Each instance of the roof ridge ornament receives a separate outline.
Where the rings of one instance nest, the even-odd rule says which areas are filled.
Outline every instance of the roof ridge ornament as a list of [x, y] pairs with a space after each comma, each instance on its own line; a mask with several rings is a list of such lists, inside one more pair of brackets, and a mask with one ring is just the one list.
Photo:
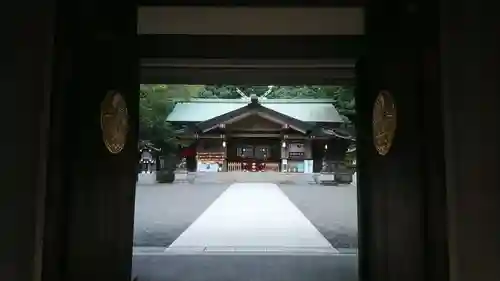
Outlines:
[[249, 98], [242, 90], [237, 87], [236, 88], [237, 93], [241, 96], [241, 99], [248, 100]]
[[268, 90], [259, 98], [263, 99], [267, 99], [267, 95], [271, 93], [274, 87], [273, 85], [269, 85], [268, 88]]
[[238, 93], [241, 97], [241, 99], [246, 100], [251, 100], [254, 95], [258, 98], [256, 99], [260, 99], [264, 100], [267, 99], [267, 95], [269, 95], [275, 87], [276, 86], [270, 85], [268, 85], [268, 90], [259, 97], [255, 95], [257, 94], [252, 94], [250, 97], [245, 93], [238, 87], [236, 87], [237, 94]]

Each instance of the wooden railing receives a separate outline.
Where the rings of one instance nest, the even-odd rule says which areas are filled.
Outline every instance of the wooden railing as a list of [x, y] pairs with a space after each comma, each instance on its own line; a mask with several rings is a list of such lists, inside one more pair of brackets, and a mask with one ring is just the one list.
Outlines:
[[227, 170], [228, 172], [239, 171], [243, 171], [242, 167], [242, 163], [240, 162], [228, 162], [227, 165]]

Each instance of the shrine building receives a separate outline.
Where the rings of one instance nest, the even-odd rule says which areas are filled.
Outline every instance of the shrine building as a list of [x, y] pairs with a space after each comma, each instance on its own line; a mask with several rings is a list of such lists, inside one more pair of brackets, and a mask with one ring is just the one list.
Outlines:
[[333, 104], [333, 100], [321, 99], [269, 99], [252, 96], [247, 98], [235, 99], [195, 99], [177, 102], [167, 121], [183, 128], [177, 133], [178, 140], [189, 144], [183, 154], [197, 164], [191, 170], [220, 172], [231, 171], [267, 171], [301, 173], [321, 172], [325, 156], [336, 152], [343, 154], [353, 137], [343, 129], [344, 120]]

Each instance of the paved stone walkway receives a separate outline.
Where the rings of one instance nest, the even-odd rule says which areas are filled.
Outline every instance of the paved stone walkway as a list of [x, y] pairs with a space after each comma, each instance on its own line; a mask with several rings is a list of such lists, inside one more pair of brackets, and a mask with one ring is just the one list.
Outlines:
[[245, 252], [271, 253], [276, 252], [320, 252], [324, 254], [334, 254], [339, 253], [288, 198], [276, 184], [266, 183], [238, 183], [232, 185], [183, 233], [167, 248], [166, 252], [179, 253], [192, 253], [197, 254], [209, 252], [230, 252], [234, 253]]

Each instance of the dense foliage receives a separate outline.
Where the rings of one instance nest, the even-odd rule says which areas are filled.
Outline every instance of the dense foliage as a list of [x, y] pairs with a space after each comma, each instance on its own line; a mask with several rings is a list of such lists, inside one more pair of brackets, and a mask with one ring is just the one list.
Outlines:
[[198, 91], [204, 87], [195, 85], [187, 87], [183, 85], [165, 85], [141, 85], [140, 91], [139, 137], [140, 140], [148, 140], [156, 147], [165, 152], [171, 151], [177, 149], [177, 143], [174, 137], [174, 132], [176, 128], [165, 120], [174, 107], [174, 100], [187, 99], [197, 95]]
[[334, 104], [339, 112], [344, 118], [346, 122], [350, 123], [355, 113], [355, 105], [354, 92], [352, 87], [331, 86], [273, 86], [270, 91], [269, 86], [227, 85], [177, 85], [156, 84], [152, 85], [141, 85], [140, 92], [140, 113], [139, 136], [141, 140], [148, 140], [164, 151], [168, 151], [175, 150], [178, 145], [174, 137], [174, 132], [177, 128], [165, 121], [167, 116], [173, 110], [175, 100], [188, 100], [192, 98], [223, 99], [228, 99], [241, 98], [242, 93], [248, 96], [254, 95], [261, 96], [265, 95], [269, 99], [332, 99]]
[[[266, 97], [270, 99], [333, 99], [335, 105], [340, 114], [347, 116], [352, 116], [355, 112], [355, 106], [354, 91], [353, 87], [331, 86], [274, 86], [273, 88]], [[261, 96], [269, 90], [268, 86], [256, 86], [222, 85], [211, 85], [201, 88], [197, 94], [192, 97], [201, 98], [219, 98], [223, 99], [238, 98], [242, 97], [241, 96], [236, 89], [239, 89], [248, 96], [254, 95]]]

